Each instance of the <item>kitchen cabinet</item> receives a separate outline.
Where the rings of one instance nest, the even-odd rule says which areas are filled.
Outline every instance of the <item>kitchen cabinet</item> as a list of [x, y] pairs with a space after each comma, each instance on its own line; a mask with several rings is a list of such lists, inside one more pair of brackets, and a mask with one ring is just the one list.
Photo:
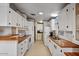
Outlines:
[[21, 27], [23, 26], [23, 28], [28, 26], [26, 26], [27, 24], [27, 22], [25, 18], [23, 17], [18, 13], [11, 8], [10, 9], [10, 4], [0, 4], [0, 26], [7, 26], [18, 27], [16, 26]]
[[51, 40], [49, 38], [48, 47], [50, 51], [51, 55], [53, 55], [54, 50], [54, 46]]
[[68, 4], [67, 6], [62, 9], [58, 17], [59, 19], [59, 27], [60, 29], [59, 30], [69, 31], [73, 31], [73, 30], [75, 27], [75, 12], [76, 14], [75, 9], [75, 4]]
[[9, 8], [9, 12], [8, 19], [8, 25], [13, 26], [18, 26], [17, 23], [18, 25], [17, 19], [17, 17], [18, 19], [17, 14], [13, 9]]
[[27, 28], [27, 20], [23, 17], [22, 21], [23, 19], [23, 27], [26, 28]]
[[26, 53], [29, 48], [29, 44], [30, 36], [28, 37], [22, 41], [20, 42], [18, 42], [19, 38], [18, 41], [15, 37], [15, 40], [13, 37], [13, 40], [9, 39], [6, 40], [4, 39], [0, 41], [0, 56], [23, 56], [25, 53], [25, 51]]
[[59, 29], [59, 30], [66, 31], [72, 31], [73, 32], [72, 35], [72, 42], [77, 43], [75, 44], [79, 44], [78, 40], [79, 42], [79, 36], [78, 38], [79, 34], [79, 4], [77, 3], [78, 4], [74, 3], [70, 3], [72, 4], [67, 4], [61, 11], [58, 17], [58, 21], [59, 25], [58, 23]]
[[22, 24], [23, 20], [22, 22], [22, 16], [18, 14], [17, 15], [17, 25], [18, 27], [22, 27], [23, 23]]
[[26, 39], [25, 40], [18, 44], [18, 56], [23, 56], [28, 49], [29, 49], [29, 43], [30, 37]]
[[16, 12], [10, 8], [5, 6], [0, 6], [0, 26], [16, 26], [17, 20]]
[[58, 46], [49, 38], [49, 42], [48, 47], [52, 56], [63, 56], [63, 52], [62, 48], [61, 48]]
[[17, 42], [15, 41], [0, 41], [0, 56], [13, 56], [17, 55]]
[[63, 56], [63, 49], [58, 46], [55, 44], [54, 45], [54, 49], [53, 56]]

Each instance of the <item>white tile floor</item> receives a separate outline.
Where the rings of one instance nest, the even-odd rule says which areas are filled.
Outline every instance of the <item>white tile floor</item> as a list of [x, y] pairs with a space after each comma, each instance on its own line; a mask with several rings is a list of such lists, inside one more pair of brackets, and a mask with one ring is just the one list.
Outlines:
[[29, 51], [24, 55], [27, 56], [51, 56], [51, 55], [47, 47], [46, 48], [41, 40], [38, 41], [36, 41]]

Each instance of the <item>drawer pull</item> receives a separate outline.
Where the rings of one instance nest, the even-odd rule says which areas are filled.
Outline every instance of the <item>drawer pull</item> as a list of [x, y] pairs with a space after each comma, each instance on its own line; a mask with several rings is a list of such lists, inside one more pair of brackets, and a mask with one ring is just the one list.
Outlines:
[[59, 51], [62, 52], [62, 50]]
[[11, 24], [9, 21], [9, 26]]
[[23, 50], [23, 48], [20, 49]]
[[11, 13], [11, 11], [8, 12]]

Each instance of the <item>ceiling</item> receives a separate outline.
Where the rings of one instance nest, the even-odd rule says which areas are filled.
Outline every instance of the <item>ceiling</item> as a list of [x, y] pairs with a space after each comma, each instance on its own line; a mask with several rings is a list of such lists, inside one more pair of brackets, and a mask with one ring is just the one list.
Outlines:
[[[16, 7], [20, 9], [18, 10], [20, 10], [25, 13], [28, 14], [30, 14], [31, 17], [31, 13], [32, 14], [36, 14], [34, 15], [32, 15], [36, 20], [49, 20], [49, 19], [51, 16], [51, 14], [58, 14], [61, 10], [66, 4], [67, 3], [15, 3]], [[42, 15], [37, 14], [40, 12], [44, 12], [43, 13]]]

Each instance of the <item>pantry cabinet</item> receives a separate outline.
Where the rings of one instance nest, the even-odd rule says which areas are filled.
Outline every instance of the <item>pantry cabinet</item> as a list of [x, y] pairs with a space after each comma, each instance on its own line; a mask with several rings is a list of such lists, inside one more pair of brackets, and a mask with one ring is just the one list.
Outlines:
[[[29, 49], [29, 40], [30, 40], [30, 36], [25, 39], [22, 41], [18, 43], [18, 41], [16, 40], [16, 38], [14, 40], [10, 40], [10, 39], [6, 41], [6, 40], [2, 40], [2, 41], [0, 41], [0, 56], [23, 56], [25, 54], [25, 52], [27, 52], [27, 50]], [[18, 40], [19, 40], [19, 39]]]

